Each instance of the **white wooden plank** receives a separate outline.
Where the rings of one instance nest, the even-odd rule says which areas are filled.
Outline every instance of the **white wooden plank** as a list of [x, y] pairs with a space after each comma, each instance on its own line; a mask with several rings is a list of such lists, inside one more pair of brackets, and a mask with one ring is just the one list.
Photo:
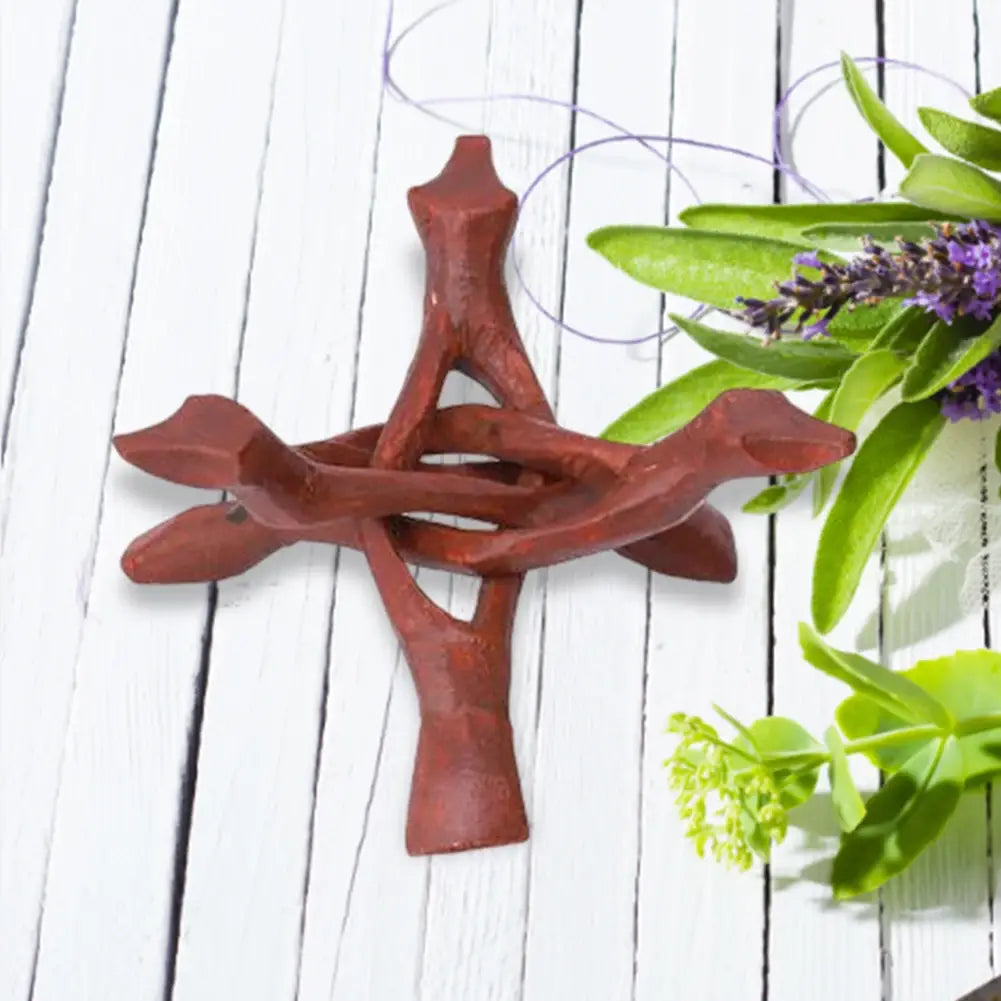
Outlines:
[[[903, 877], [889, 884], [883, 893], [885, 944], [889, 951], [888, 994], [925, 1001], [957, 995], [990, 977], [988, 882], [986, 870], [986, 806], [981, 796], [965, 797], [943, 837], [923, 854]], [[954, 609], [950, 584], [928, 587], [926, 581], [941, 565], [941, 556], [933, 551], [900, 554], [907, 541], [891, 519], [887, 564], [889, 579], [884, 616], [884, 634], [889, 665], [904, 669], [916, 660], [983, 646], [982, 616], [979, 609], [963, 615]], [[927, 0], [889, 4], [885, 12], [886, 54], [933, 67], [973, 90], [975, 85], [973, 4], [953, 4], [948, 19], [936, 16]], [[928, 104], [962, 114], [968, 111], [961, 95], [923, 74], [891, 72], [886, 77], [886, 102], [898, 117], [920, 131], [915, 108]], [[984, 439], [983, 429], [969, 424], [947, 429], [939, 445], [939, 463], [948, 455], [963, 454], [959, 440]], [[888, 181], [894, 186], [903, 169], [895, 162], [887, 164]], [[975, 540], [979, 527], [977, 510], [973, 506], [968, 529]], [[973, 481], [970, 500], [975, 504], [979, 496], [979, 483]], [[948, 965], [939, 959], [946, 954], [952, 958]], [[987, 456], [985, 439], [979, 455]]]
[[[143, 10], [117, 0], [80, 0], [58, 148], [49, 195], [48, 218], [8, 455], [7, 529], [0, 564], [0, 894], [0, 993], [11, 998], [27, 997], [38, 942], [51, 829], [82, 628], [87, 612], [96, 530], [121, 353], [146, 190], [170, 12], [170, 2], [146, 5]], [[33, 139], [16, 125], [11, 138], [21, 152], [3, 165], [28, 190], [26, 175]], [[18, 228], [26, 224], [17, 211], [3, 261], [16, 271]], [[25, 112], [43, 109], [28, 83]], [[18, 10], [4, 27], [13, 29], [26, 12]]]
[[[992, 926], [991, 961], [994, 974], [998, 974], [1001, 969], [1001, 909], [998, 902], [1001, 889], [1001, 784], [995, 783], [990, 796], [990, 839], [989, 873]], [[991, 42], [1001, 36], [1001, 4], [994, 0], [978, 0], [975, 6], [978, 21], [980, 86], [982, 90], [990, 90], [1001, 85], [1001, 49]], [[990, 631], [992, 647], [997, 648], [1001, 639], [1001, 601], [992, 598], [990, 610]], [[988, 500], [993, 501], [1001, 495], [1001, 478], [988, 462]]]
[[[532, 806], [533, 832], [524, 994], [526, 1001], [561, 996], [590, 999], [631, 996], [634, 974], [636, 897], [640, 831], [640, 785], [647, 613], [647, 572], [612, 552], [549, 569], [545, 577], [545, 629]], [[586, 234], [597, 226], [626, 219], [661, 219], [664, 211], [665, 173], [663, 162], [640, 149], [612, 145], [584, 155], [573, 163], [564, 293], [566, 322], [607, 337], [639, 336], [659, 329], [659, 299], [617, 274], [585, 245]], [[579, 33], [577, 103], [633, 127], [665, 132], [669, 114], [673, 6], [632, 3], [584, 5]], [[588, 342], [542, 327], [543, 336], [560, 339], [556, 391], [560, 424], [597, 435], [613, 418], [656, 386], [656, 354]], [[559, 225], [532, 226], [534, 258], [559, 259]], [[579, 115], [574, 135], [577, 145], [611, 133], [607, 127]], [[561, 193], [568, 174], [562, 171], [549, 177], [546, 192]], [[573, 49], [570, 31], [549, 44], [563, 54]], [[555, 313], [560, 292], [548, 291], [542, 299]], [[560, 94], [558, 81], [542, 90]]]
[[[525, 956], [530, 860], [543, 830], [533, 794], [538, 680], [545, 576], [530, 573], [522, 590], [512, 652], [511, 715], [517, 755], [531, 830], [531, 844], [430, 860], [426, 928], [419, 991], [425, 1001], [469, 998], [513, 999], [521, 995]], [[571, 4], [548, 0], [490, 5], [489, 48], [482, 80], [471, 72], [453, 93], [534, 93], [565, 100], [571, 99], [576, 14]], [[485, 130], [494, 138], [494, 152], [500, 176], [509, 187], [520, 193], [547, 162], [567, 147], [569, 117], [566, 112], [522, 101], [500, 101], [472, 111], [482, 116]], [[515, 250], [529, 286], [551, 304], [556, 302], [560, 290], [566, 195], [566, 176], [556, 176], [529, 202], [518, 230]], [[511, 282], [512, 300], [526, 347], [544, 386], [552, 398], [558, 339], [550, 323], [539, 316]], [[458, 614], [471, 610], [471, 585], [456, 579], [451, 602]], [[532, 996], [530, 971], [525, 996]], [[465, 119], [467, 106], [456, 112]]]
[[[205, 617], [205, 588], [138, 589], [123, 579], [116, 561], [127, 540], [202, 495], [146, 480], [115, 462], [107, 485], [92, 588], [76, 666], [76, 684], [54, 832], [34, 998], [162, 998], [172, 962], [171, 915], [180, 783], [188, 751], [188, 734]], [[180, 6], [137, 277], [116, 429], [133, 429], [163, 418], [191, 391], [232, 392], [236, 351], [242, 325], [280, 25], [280, 3], [243, 4], [222, 1]], [[132, 12], [146, 22], [137, 5], [117, 5], [117, 16], [102, 27], [102, 35], [120, 44], [119, 22]], [[121, 81], [109, 73], [109, 82], [117, 93]]]
[[[270, 560], [255, 571], [220, 586], [200, 751], [173, 998], [235, 997], [271, 1001], [295, 998], [313, 795], [314, 766], [322, 721], [335, 557], [330, 547], [299, 547]], [[331, 5], [291, 0], [285, 11], [238, 394], [240, 399], [288, 441], [318, 440], [348, 427], [353, 393], [355, 349], [373, 176], [372, 169], [381, 96], [380, 59], [384, 19], [378, 5]]]
[[[362, 556], [342, 552], [336, 592], [326, 718], [318, 784], [299, 991], [301, 999], [419, 996], [429, 861], [406, 856], [403, 835], [417, 729], [417, 708], [411, 680]], [[384, 421], [397, 393], [419, 335], [423, 289], [423, 262], [419, 241], [406, 205], [406, 189], [437, 175], [450, 153], [456, 131], [387, 97], [383, 112], [373, 209], [371, 247], [364, 304], [354, 425]], [[485, 5], [457, 5], [434, 18], [402, 47], [393, 68], [401, 87], [417, 96], [476, 93], [481, 86], [488, 31]], [[396, 3], [396, 33], [428, 9], [422, 2]], [[421, 573], [421, 583], [436, 600], [448, 601], [446, 575]], [[478, 131], [479, 111], [462, 108], [449, 111]], [[439, 47], [451, 51], [448, 61], [431, 56]]]
[[[653, 578], [643, 774], [643, 817], [637, 999], [662, 998], [666, 983], [678, 997], [757, 996], [762, 992], [763, 896], [759, 870], [742, 876], [697, 858], [683, 831], [662, 765], [673, 744], [664, 732], [668, 717], [677, 710], [712, 717], [710, 703], [716, 700], [741, 717], [753, 719], [765, 711], [767, 652], [767, 522], [740, 514], [740, 501], [756, 489], [756, 483], [739, 483], [720, 490], [713, 499], [732, 520], [739, 563], [738, 581], [726, 586]], [[774, 4], [761, 0], [741, 5], [683, 0], [678, 5], [672, 134], [676, 136], [729, 143], [767, 156], [774, 85], [775, 33]], [[693, 181], [702, 200], [769, 202], [773, 180], [767, 167], [678, 145], [673, 159]], [[709, 357], [681, 334], [663, 344], [660, 376], [666, 383]], [[675, 175], [670, 188], [671, 220], [695, 199]], [[728, 58], [707, 62], [703, 44], [710, 36]], [[690, 305], [669, 296], [667, 309], [687, 311]]]
[[[645, 717], [640, 711], [645, 606], [642, 574], [612, 557], [564, 569], [528, 580], [517, 630], [512, 712], [533, 828], [530, 845], [421, 862], [404, 856], [402, 834], [417, 720], [412, 686], [361, 558], [341, 555], [311, 869], [305, 860], [333, 564], [329, 550], [295, 550], [219, 590], [174, 995], [286, 997], [321, 998], [605, 997], [748, 993], [760, 990], [762, 894], [759, 876], [737, 877], [691, 857], [662, 778], [663, 723], [672, 709], [705, 710], [713, 697], [748, 719], [763, 712], [767, 645], [764, 523], [737, 514], [742, 580], [733, 588], [655, 583]], [[81, 0], [64, 123], [8, 467], [9, 518], [0, 577], [0, 899], [0, 985], [27, 996], [66, 721], [76, 678], [35, 990], [38, 998], [160, 997], [168, 966], [174, 826], [204, 611], [204, 588], [139, 591], [121, 579], [116, 557], [128, 538], [195, 497], [112, 466], [99, 541], [95, 532], [169, 10]], [[310, 437], [347, 423], [371, 174], [379, 10], [327, 10], [309, 0], [289, 0], [249, 305], [240, 395], [288, 437]], [[160, 418], [194, 389], [233, 392], [280, 16], [277, 2], [240, 8], [214, 3], [182, 6], [117, 427], [124, 430]], [[438, 171], [454, 133], [392, 103], [384, 120], [355, 424], [384, 417], [417, 334], [421, 289], [418, 244], [403, 201], [405, 187]], [[983, 800], [969, 800], [959, 833], [889, 897], [887, 997], [921, 1001], [987, 978], [989, 952]], [[425, 94], [516, 88], [558, 94], [570, 79], [572, 5], [516, 5], [456, 7], [404, 52], [400, 77]], [[677, 131], [767, 149], [774, 4], [680, 1]], [[769, 997], [880, 997], [876, 918], [868, 906], [827, 909], [828, 890], [815, 885], [816, 840], [794, 831], [773, 865]], [[603, 332], [633, 334], [655, 323], [656, 300], [610, 274], [582, 248], [583, 233], [597, 223], [658, 212], [660, 184], [639, 156], [605, 150], [576, 165], [569, 234], [568, 319]], [[584, 4], [580, 99], [646, 129], [670, 97], [670, 10]], [[815, 528], [800, 509], [779, 519], [775, 634], [776, 708], [822, 729], [842, 692], [801, 665], [794, 624], [804, 617]], [[563, 421], [591, 432], [645, 391], [653, 354], [564, 343], [558, 379]], [[854, 196], [874, 191], [874, 148], [837, 90], [809, 115], [795, 146], [805, 172]], [[517, 190], [565, 140], [567, 116], [513, 104], [487, 110], [501, 174]], [[555, 175], [531, 210], [519, 246], [533, 286], [551, 306], [559, 299], [565, 181]], [[873, 52], [871, 3], [808, 24], [794, 12], [792, 70], [850, 51]], [[970, 16], [930, 53], [925, 6], [903, 6], [904, 52], [957, 74], [968, 72]], [[692, 157], [704, 197], [768, 201], [768, 170]], [[547, 385], [557, 385], [554, 331], [518, 300], [518, 318]], [[875, 606], [872, 578], [834, 641], [853, 647]], [[1001, 78], [988, 70], [1001, 9], [979, 0], [985, 87]], [[729, 56], [706, 83], [698, 42], [711, 34]], [[679, 339], [664, 349], [668, 377], [694, 363], [697, 353]], [[38, 480], [34, 455], [58, 449], [67, 476]], [[890, 601], [911, 591], [927, 567], [910, 561], [897, 575]], [[534, 730], [543, 607], [547, 633], [538, 748]], [[892, 620], [899, 637], [923, 628], [936, 609]], [[928, 642], [929, 653], [978, 643], [945, 631]], [[296, 970], [302, 887], [309, 881], [304, 954]], [[428, 55], [459, 40], [460, 60], [446, 67]], [[994, 865], [1001, 856], [1001, 800], [994, 793]], [[635, 972], [630, 908], [638, 871]], [[731, 513], [753, 488], [746, 484], [724, 498]], [[70, 422], [61, 400], [75, 401], [88, 420]], [[842, 121], [855, 127], [850, 143], [832, 143]], [[449, 585], [437, 575], [427, 587], [448, 601]], [[451, 109], [476, 129], [481, 111]], [[402, 4], [400, 26], [425, 7]], [[597, 671], [617, 670], [609, 688]]]
[[27, 314], [42, 235], [42, 224], [51, 164], [54, 152], [72, 28], [75, 0], [56, 0], [27, 4], [6, 0], [0, 9], [0, 163], [4, 164], [0, 180], [0, 328], [0, 428], [5, 427], [12, 398], [16, 361]]
[[[819, 797], [791, 825], [786, 842], [773, 854], [769, 932], [769, 997], [775, 1001], [794, 1001], [807, 996], [830, 1001], [847, 998], [871, 1001], [881, 997], [880, 937], [877, 907], [869, 903], [832, 905], [828, 864], [837, 846], [837, 825], [829, 805]], [[798, 720], [819, 738], [847, 690], [804, 664], [797, 640], [797, 622], [810, 620], [811, 572], [821, 521], [811, 520], [809, 496], [781, 513], [776, 521], [774, 612], [774, 712]], [[857, 115], [834, 70], [807, 83], [791, 100], [784, 122], [785, 153], [799, 171], [837, 199], [868, 197], [877, 191], [877, 146], [864, 122]], [[782, 37], [782, 78], [784, 87], [817, 65], [837, 60], [840, 50], [862, 57], [876, 53], [875, 6], [868, 0], [858, 0], [803, 15], [799, 5], [783, 4]], [[838, 647], [858, 649], [862, 624], [878, 610], [878, 560], [872, 560], [847, 617], [828, 639]], [[788, 181], [783, 186], [785, 201], [812, 200]], [[856, 776], [863, 788], [874, 789], [876, 780], [870, 770], [860, 766]], [[812, 106], [806, 104], [827, 83], [835, 83]], [[819, 400], [803, 397], [802, 405], [815, 405]], [[821, 776], [820, 791], [826, 790], [826, 776]]]

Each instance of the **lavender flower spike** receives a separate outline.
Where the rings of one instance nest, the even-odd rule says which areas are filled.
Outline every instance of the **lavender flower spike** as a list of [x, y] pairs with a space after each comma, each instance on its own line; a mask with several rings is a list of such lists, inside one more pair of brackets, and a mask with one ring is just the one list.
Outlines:
[[853, 309], [860, 304], [873, 305], [887, 299], [900, 299], [907, 305], [917, 305], [948, 323], [966, 314], [982, 321], [1001, 313], [1001, 229], [981, 220], [965, 224], [936, 224], [937, 237], [917, 243], [898, 239], [898, 250], [891, 252], [865, 238], [861, 253], [847, 262], [825, 263], [815, 251], [796, 254], [794, 265], [821, 271], [819, 277], [810, 278], [796, 271], [789, 281], [776, 283], [777, 294], [772, 300], [737, 299], [742, 308], [735, 313], [752, 327], [763, 328], [771, 338], [779, 337], [788, 321], [795, 321], [794, 332], [813, 336], [824, 331], [841, 309]]
[[[741, 309], [734, 313], [751, 326], [765, 330], [769, 339], [780, 338], [787, 323], [794, 322], [794, 332], [807, 339], [828, 334], [828, 326], [842, 309], [852, 310], [860, 304], [873, 305], [889, 299], [900, 299], [903, 305], [919, 307], [948, 324], [960, 316], [987, 323], [1001, 315], [1001, 229], [979, 219], [962, 225], [935, 224], [936, 237], [919, 243], [897, 239], [897, 250], [891, 252], [865, 237], [860, 254], [846, 262], [827, 263], [815, 252], [798, 253], [793, 259], [794, 266], [820, 270], [820, 276], [812, 279], [796, 271], [790, 280], [776, 283], [777, 296], [770, 300], [738, 299]], [[942, 412], [952, 421], [966, 419], [980, 420], [1001, 412], [1001, 350], [989, 356], [941, 393]]]

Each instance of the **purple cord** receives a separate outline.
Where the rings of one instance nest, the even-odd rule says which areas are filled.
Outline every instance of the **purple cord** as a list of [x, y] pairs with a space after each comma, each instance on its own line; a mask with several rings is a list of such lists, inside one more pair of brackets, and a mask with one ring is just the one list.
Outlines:
[[[786, 89], [777, 102], [773, 117], [773, 160], [776, 167], [795, 181], [807, 194], [821, 201], [828, 201], [826, 194], [807, 181], [793, 170], [786, 172], [783, 167], [792, 167], [791, 162], [785, 159], [782, 149], [781, 128], [783, 115], [792, 94], [808, 80], [823, 72], [840, 67], [840, 61], [832, 61], [812, 68], [801, 75]], [[972, 95], [956, 81], [946, 75], [912, 62], [885, 57], [861, 57], [854, 60], [858, 63], [879, 64], [917, 71], [938, 79], [957, 89], [968, 100]], [[823, 89], [809, 99], [805, 107], [809, 107], [823, 92]]]
[[[686, 187], [697, 205], [701, 202], [695, 187], [681, 169], [672, 162], [671, 149], [674, 144], [719, 152], [764, 164], [793, 181], [806, 193], [818, 201], [830, 201], [829, 196], [796, 170], [784, 157], [781, 146], [782, 116], [792, 94], [811, 77], [841, 65], [835, 61], [810, 69], [792, 83], [777, 102], [773, 117], [773, 155], [770, 159], [740, 148], [683, 137], [635, 133], [601, 114], [572, 102], [529, 93], [510, 93], [414, 99], [396, 83], [391, 73], [391, 61], [402, 41], [423, 23], [442, 10], [455, 4], [459, 0], [445, 0], [423, 13], [392, 39], [394, 0], [390, 0], [382, 51], [382, 83], [384, 88], [403, 103], [437, 120], [461, 129], [466, 126], [433, 110], [433, 106], [504, 101], [532, 102], [561, 108], [592, 119], [620, 133], [581, 144], [561, 154], [532, 179], [518, 201], [521, 209], [542, 181], [556, 168], [583, 152], [610, 143], [635, 142], [663, 161]], [[611, 338], [590, 334], [567, 323], [544, 306], [528, 286], [518, 263], [517, 254], [512, 254], [515, 278], [532, 306], [561, 329], [592, 343], [623, 345], [635, 345], [671, 337], [679, 331], [676, 326], [631, 339]], [[969, 93], [951, 78], [914, 63], [883, 57], [863, 57], [856, 61], [862, 63], [880, 63], [919, 71], [949, 83], [969, 98]], [[667, 152], [661, 153], [654, 143], [667, 143]], [[693, 313], [693, 318], [704, 313], [707, 307], [701, 306]], [[819, 94], [811, 98], [808, 106]]]

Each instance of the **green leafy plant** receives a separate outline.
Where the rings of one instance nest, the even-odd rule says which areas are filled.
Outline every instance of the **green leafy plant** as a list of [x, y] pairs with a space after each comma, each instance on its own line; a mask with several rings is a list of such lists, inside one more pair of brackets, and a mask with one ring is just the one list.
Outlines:
[[[610, 226], [589, 234], [589, 246], [640, 282], [736, 315], [759, 332], [733, 333], [675, 315], [677, 327], [718, 359], [691, 371], [644, 399], [605, 430], [606, 437], [634, 443], [650, 442], [678, 428], [723, 390], [737, 387], [828, 390], [816, 415], [856, 432], [873, 406], [893, 391], [900, 397], [860, 445], [839, 490], [837, 469], [778, 480], [746, 504], [749, 512], [773, 514], [812, 487], [814, 513], [828, 511], [814, 565], [812, 611], [815, 627], [826, 634], [843, 616], [892, 510], [949, 419], [979, 419], [1001, 412], [1001, 180], [1001, 130], [925, 107], [918, 113], [926, 130], [951, 156], [932, 153], [891, 114], [846, 55], [841, 66], [847, 90], [866, 122], [908, 170], [897, 199], [889, 202], [773, 206], [699, 205], [680, 214], [684, 227]], [[971, 100], [972, 111], [1001, 124], [1000, 88]], [[843, 255], [861, 240], [862, 252], [846, 259]]]
[[[750, 868], [755, 855], [767, 861], [773, 844], [785, 839], [792, 809], [812, 798], [822, 769], [827, 769], [833, 808], [843, 834], [830, 872], [834, 896], [848, 898], [874, 890], [905, 869], [941, 834], [964, 792], [975, 789], [1001, 774], [1001, 653], [980, 650], [919, 662], [907, 671], [894, 672], [859, 655], [831, 648], [807, 624], [800, 624], [800, 645], [805, 661], [846, 685], [853, 691], [836, 709], [834, 722], [818, 741], [794, 720], [769, 715], [746, 726], [716, 706], [716, 711], [736, 732], [729, 740], [699, 717], [675, 714], [667, 728], [680, 739], [665, 765], [687, 833], [698, 853], [739, 868]], [[865, 799], [856, 786], [848, 763], [852, 755], [864, 755], [888, 776], [881, 788]]]

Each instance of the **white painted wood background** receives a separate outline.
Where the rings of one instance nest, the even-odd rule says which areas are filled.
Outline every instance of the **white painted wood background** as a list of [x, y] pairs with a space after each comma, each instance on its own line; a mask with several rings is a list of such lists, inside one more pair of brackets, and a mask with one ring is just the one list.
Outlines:
[[[823, 810], [808, 811], [768, 868], [737, 876], [697, 860], [682, 839], [660, 768], [671, 710], [705, 711], [713, 698], [747, 719], [774, 709], [823, 728], [842, 692], [799, 660], [794, 625], [806, 616], [809, 560], [817, 529], [801, 509], [767, 522], [737, 513], [754, 484], [724, 490], [721, 504], [734, 515], [743, 572], [729, 589], [650, 578], [611, 554], [531, 575], [522, 598], [514, 654], [512, 714], [533, 835], [526, 845], [430, 859], [408, 858], [402, 836], [417, 720], [412, 686], [360, 555], [299, 546], [218, 587], [137, 588], [122, 577], [117, 559], [131, 537], [203, 497], [138, 474], [109, 452], [109, 436], [163, 419], [190, 392], [234, 393], [290, 441], [382, 419], [395, 395], [418, 331], [422, 271], [404, 190], [438, 172], [458, 131], [383, 95], [379, 73], [386, 4], [357, 0], [2, 0], [0, 398], [4, 449], [0, 503], [0, 997], [14, 1001], [515, 1001], [717, 1001], [949, 1001], [995, 973], [1001, 800], [970, 796], [943, 841], [876, 899], [835, 907], [821, 877], [833, 843]], [[729, 142], [768, 156], [776, 88], [843, 50], [921, 61], [972, 88], [1001, 83], [1001, 0], [468, 0], [435, 16], [402, 45], [394, 70], [415, 97], [525, 91], [578, 102], [636, 129]], [[658, 329], [662, 304], [594, 258], [582, 238], [603, 222], [662, 220], [692, 200], [653, 156], [614, 146], [553, 175], [527, 207], [516, 248], [530, 287], [574, 324], [622, 337]], [[528, 349], [565, 425], [591, 432], [700, 355], [688, 342], [634, 349], [598, 347], [558, 333], [514, 290], [515, 308]], [[937, 599], [899, 604], [928, 570], [926, 558], [894, 550], [892, 530], [884, 566], [874, 560], [861, 596], [834, 640], [850, 646], [880, 610], [884, 653], [897, 666], [1001, 634], [997, 605], [923, 639]], [[836, 86], [806, 110], [808, 91], [792, 102], [783, 126], [799, 168], [832, 193], [859, 198], [899, 179]], [[466, 131], [489, 131], [502, 178], [517, 191], [568, 145], [604, 134], [590, 119], [522, 101], [448, 107]], [[678, 150], [703, 199], [769, 201], [796, 194], [764, 167]], [[884, 93], [897, 111], [954, 99], [940, 83], [888, 69]], [[468, 606], [470, 585], [424, 573], [425, 587], [456, 610]], [[427, 10], [426, 0], [398, 0], [398, 30]]]

